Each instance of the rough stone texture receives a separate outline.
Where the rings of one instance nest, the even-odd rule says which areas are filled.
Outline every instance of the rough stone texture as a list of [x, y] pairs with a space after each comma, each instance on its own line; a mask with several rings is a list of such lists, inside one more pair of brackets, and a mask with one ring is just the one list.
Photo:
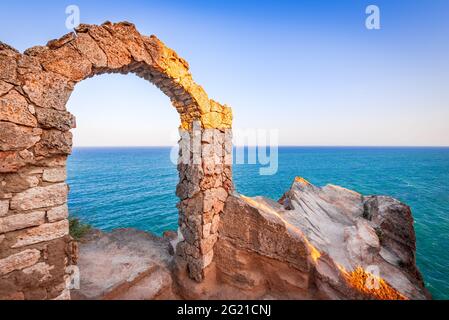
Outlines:
[[67, 176], [65, 167], [61, 167], [57, 168], [49, 168], [44, 170], [43, 173], [43, 181], [48, 182], [62, 182], [66, 180]]
[[72, 290], [72, 299], [137, 299], [141, 300], [154, 299], [163, 293], [165, 298], [173, 297], [171, 290], [172, 282], [170, 269], [169, 265], [172, 259], [170, 252], [171, 245], [168, 238], [160, 238], [144, 232], [131, 229], [119, 229], [109, 233], [103, 233], [99, 231], [92, 231], [80, 245], [80, 257], [78, 263], [80, 269], [81, 281], [79, 290]]
[[85, 57], [91, 62], [94, 68], [103, 68], [107, 66], [107, 56], [98, 45], [92, 38], [88, 33], [79, 33], [73, 43], [76, 49]]
[[26, 191], [17, 194], [12, 198], [10, 206], [14, 210], [30, 210], [64, 204], [66, 202], [67, 194], [67, 185], [64, 183], [55, 184], [43, 187], [37, 187], [31, 188]]
[[[194, 82], [187, 62], [154, 36], [142, 36], [132, 24], [127, 22], [115, 23], [107, 22], [101, 25], [80, 25], [75, 32], [49, 42], [44, 46], [33, 47], [22, 53], [0, 42], [0, 201], [0, 214], [3, 218], [1, 228], [5, 241], [13, 248], [51, 242], [66, 234], [67, 214], [67, 186], [63, 183], [66, 179], [66, 159], [72, 149], [72, 135], [70, 130], [76, 126], [75, 117], [66, 110], [66, 104], [77, 83], [87, 78], [105, 73], [133, 73], [155, 85], [167, 95], [179, 114], [181, 135], [186, 138], [181, 146], [180, 160], [177, 193], [180, 197], [179, 210], [179, 227], [183, 234], [176, 257], [186, 262], [185, 266], [191, 277], [200, 282], [204, 277], [204, 269], [213, 261], [213, 249], [218, 237], [215, 231], [228, 194], [233, 189], [230, 163], [225, 164], [224, 160], [229, 158], [232, 147], [226, 146], [223, 137], [229, 134], [232, 124], [232, 113], [230, 108], [210, 99], [204, 89]], [[54, 264], [48, 264], [52, 272], [59, 275], [54, 280], [38, 283], [26, 293], [6, 280], [13, 297], [54, 299], [58, 297], [66, 298], [70, 295], [65, 288], [60, 286], [65, 271]], [[202, 135], [211, 129], [212, 139], [203, 142]], [[65, 252], [58, 257], [61, 261], [70, 261], [69, 253]], [[42, 271], [18, 275], [27, 279]], [[202, 147], [210, 151], [203, 156]], [[41, 211], [46, 213], [44, 222]], [[54, 288], [48, 288], [50, 282]]]
[[23, 150], [21, 151], [5, 151], [7, 152], [0, 151], [0, 173], [7, 173], [16, 172], [23, 167], [28, 164], [33, 163], [34, 159], [34, 154], [27, 150]]
[[47, 218], [49, 222], [54, 222], [62, 220], [67, 219], [69, 214], [67, 204], [64, 204], [64, 205], [57, 207], [55, 207], [47, 211]]
[[31, 112], [26, 99], [15, 90], [12, 90], [7, 94], [1, 97], [0, 98], [0, 121], [7, 121], [22, 125], [33, 127], [36, 127], [37, 123], [36, 119]]
[[49, 223], [41, 224], [40, 226], [28, 229], [18, 234], [16, 243], [12, 245], [12, 248], [18, 248], [26, 246], [33, 244], [49, 241], [68, 235], [69, 229], [68, 220], [61, 220], [63, 221], [53, 223]]
[[57, 129], [62, 131], [66, 131], [76, 127], [75, 117], [71, 114], [69, 112], [56, 110], [47, 108], [36, 108], [36, 112], [37, 120], [43, 128], [52, 129]]
[[0, 200], [0, 217], [6, 216], [8, 214], [9, 208], [9, 200]]
[[21, 235], [25, 231], [17, 231], [4, 234], [4, 240], [0, 242], [0, 260], [6, 259], [22, 252], [31, 250], [34, 254], [32, 260], [24, 265], [19, 267], [11, 272], [0, 277], [0, 300], [13, 298], [22, 299], [38, 300], [43, 299], [53, 299], [59, 296], [65, 290], [66, 266], [73, 259], [60, 259], [65, 256], [69, 258], [72, 253], [71, 242], [68, 236], [19, 248], [10, 248], [17, 240], [15, 235]]
[[55, 155], [67, 155], [71, 153], [72, 143], [72, 132], [64, 132], [56, 130], [44, 130], [40, 140], [35, 146], [35, 156], [48, 157]]
[[[267, 295], [283, 284], [256, 266], [261, 256], [288, 264], [290, 270], [284, 274], [278, 271], [276, 277], [288, 279], [289, 293], [284, 292], [284, 298], [303, 298], [305, 288], [308, 296], [320, 299], [426, 299], [430, 296], [416, 267], [415, 254], [415, 238], [410, 208], [396, 200], [389, 197], [376, 196], [364, 197], [356, 192], [332, 185], [321, 188], [316, 187], [301, 178], [297, 178], [290, 189], [278, 203], [261, 197], [251, 198], [235, 195], [228, 198], [220, 223], [216, 263], [219, 275], [223, 281], [233, 286], [240, 287], [244, 290], [255, 290]], [[378, 279], [379, 288], [371, 289], [366, 285], [366, 280], [373, 277], [370, 270], [374, 265], [379, 272]], [[263, 282], [255, 280], [262, 278]]]
[[37, 274], [38, 281], [41, 282], [45, 281], [51, 278], [51, 273], [50, 273], [54, 266], [51, 266], [44, 262], [40, 262], [30, 267], [23, 269], [23, 272], [28, 275], [33, 274]]
[[12, 231], [23, 229], [29, 227], [41, 225], [45, 222], [45, 211], [35, 211], [37, 212], [32, 212], [24, 214], [17, 214], [2, 218], [0, 218], [0, 234]]
[[40, 181], [37, 176], [28, 174], [28, 172], [21, 172], [19, 173], [14, 173], [3, 175], [3, 179], [0, 183], [0, 190], [5, 193], [16, 193], [24, 191], [30, 188], [38, 186]]
[[7, 93], [14, 87], [13, 85], [6, 82], [0, 80], [0, 96], [2, 96]]
[[0, 260], [0, 275], [5, 275], [15, 270], [21, 270], [32, 265], [36, 264], [40, 257], [40, 252], [34, 249], [32, 250], [25, 250], [21, 252]]
[[73, 90], [73, 85], [67, 78], [51, 72], [35, 72], [31, 73], [26, 73], [23, 77], [23, 84], [22, 88], [30, 100], [37, 106], [45, 108], [53, 108], [57, 110], [65, 111], [65, 106]]
[[17, 52], [13, 51], [11, 47], [6, 47], [2, 45], [0, 57], [0, 70], [2, 71], [0, 74], [0, 80], [3, 80], [9, 83], [17, 83], [17, 63], [16, 59]]
[[10, 122], [0, 122], [0, 151], [22, 150], [33, 146], [39, 141], [42, 130], [37, 128], [31, 128], [23, 126], [20, 126]]

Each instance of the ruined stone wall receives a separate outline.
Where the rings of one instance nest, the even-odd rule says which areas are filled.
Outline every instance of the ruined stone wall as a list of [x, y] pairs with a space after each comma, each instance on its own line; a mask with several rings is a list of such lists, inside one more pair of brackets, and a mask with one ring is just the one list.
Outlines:
[[211, 264], [214, 255], [213, 248], [218, 238], [218, 230], [220, 217], [229, 194], [233, 191], [232, 176], [232, 138], [230, 130], [210, 129], [201, 129], [199, 122], [195, 122], [192, 131], [182, 138], [180, 144], [182, 146], [190, 145], [192, 149], [181, 148], [180, 161], [178, 168], [180, 175], [180, 181], [177, 188], [177, 194], [181, 201], [178, 205], [179, 211], [179, 224], [184, 240], [177, 245], [177, 253], [188, 263], [190, 276], [199, 282], [204, 275], [202, 270]]
[[179, 198], [179, 225], [183, 240], [177, 244], [176, 257], [185, 262], [191, 277], [200, 282], [204, 276], [204, 269], [212, 262], [219, 221], [225, 201], [233, 188], [231, 167], [232, 147], [231, 138], [232, 110], [210, 99], [202, 87], [193, 82], [187, 62], [153, 36], [142, 36], [131, 23], [107, 23], [100, 25], [81, 25], [76, 31], [42, 46], [30, 48], [22, 54], [0, 42], [0, 299], [69, 299], [70, 295], [66, 282], [69, 277], [67, 267], [74, 263], [74, 247], [68, 234], [68, 220], [66, 172], [66, 160], [72, 149], [72, 136], [70, 129], [75, 128], [75, 117], [66, 110], [66, 104], [76, 84], [84, 79], [104, 73], [134, 73], [154, 84], [169, 97], [180, 116], [181, 130], [179, 174], [180, 181], [176, 191]]

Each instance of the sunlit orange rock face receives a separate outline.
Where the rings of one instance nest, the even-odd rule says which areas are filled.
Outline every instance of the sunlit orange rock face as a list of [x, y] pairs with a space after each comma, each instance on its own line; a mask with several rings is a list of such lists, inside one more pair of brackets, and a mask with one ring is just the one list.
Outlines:
[[362, 293], [366, 294], [367, 298], [373, 298], [381, 300], [406, 300], [407, 298], [395, 289], [390, 286], [385, 280], [370, 273], [365, 271], [362, 267], [357, 267], [356, 269], [350, 272], [343, 271], [343, 275], [350, 286]]

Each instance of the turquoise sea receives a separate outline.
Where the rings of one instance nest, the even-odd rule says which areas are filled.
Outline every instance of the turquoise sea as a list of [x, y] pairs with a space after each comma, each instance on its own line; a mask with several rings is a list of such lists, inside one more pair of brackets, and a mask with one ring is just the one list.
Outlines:
[[[295, 176], [301, 176], [319, 186], [332, 183], [366, 194], [381, 194], [390, 195], [410, 205], [415, 219], [415, 228], [417, 235], [417, 261], [430, 291], [436, 299], [449, 299], [449, 148], [319, 147], [280, 147], [279, 152], [279, 170], [275, 176], [259, 176], [259, 165], [234, 165], [234, 181], [238, 191], [249, 196], [263, 195], [277, 200], [290, 186]], [[164, 231], [177, 229], [177, 215], [175, 189], [178, 180], [176, 168], [170, 161], [170, 148], [147, 147], [143, 148], [75, 148], [68, 165], [68, 181], [70, 186], [69, 205], [71, 214], [98, 228], [106, 230], [122, 227], [132, 227], [160, 234]]]

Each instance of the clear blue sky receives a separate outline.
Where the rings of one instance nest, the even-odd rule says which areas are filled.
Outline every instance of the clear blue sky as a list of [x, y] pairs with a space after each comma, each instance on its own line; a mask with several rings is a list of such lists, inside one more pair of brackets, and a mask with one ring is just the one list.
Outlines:
[[[209, 96], [233, 107], [236, 128], [254, 128], [279, 129], [280, 143], [284, 145], [449, 145], [449, 0], [329, 1], [186, 1], [72, 1], [1, 1], [0, 6], [0, 39], [21, 51], [65, 34], [65, 7], [76, 3], [81, 9], [81, 22], [88, 23], [128, 20], [135, 23], [141, 33], [154, 34], [189, 61], [194, 79], [205, 88]], [[166, 145], [172, 143], [179, 119], [168, 99], [154, 87], [134, 76], [104, 75], [79, 83], [69, 102], [69, 110], [77, 116], [78, 127], [75, 131], [75, 145]], [[381, 12], [381, 30], [370, 31], [365, 28], [365, 7], [370, 4], [379, 5]]]

